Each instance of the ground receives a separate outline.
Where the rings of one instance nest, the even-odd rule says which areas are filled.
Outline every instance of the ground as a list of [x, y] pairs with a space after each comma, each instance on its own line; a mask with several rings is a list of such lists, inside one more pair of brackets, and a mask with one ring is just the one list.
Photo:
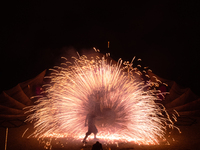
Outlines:
[[[200, 117], [192, 117], [192, 120], [191, 118], [183, 120], [178, 124], [180, 129], [182, 133], [180, 135], [175, 129], [171, 136], [173, 137], [175, 141], [169, 139], [170, 145], [166, 145], [161, 143], [160, 145], [137, 145], [133, 143], [127, 143], [119, 142], [118, 144], [114, 143], [106, 143], [100, 139], [98, 140], [102, 143], [104, 150], [158, 150], [191, 150], [200, 149], [200, 142], [199, 144], [200, 138], [200, 127], [199, 129], [200, 123]], [[41, 150], [48, 149], [49, 147], [48, 142], [45, 147], [45, 144], [41, 142], [40, 144], [37, 139], [31, 138], [27, 139], [28, 134], [30, 134], [31, 130], [26, 133], [24, 137], [22, 137], [23, 134], [26, 129], [30, 127], [30, 125], [25, 125], [18, 128], [10, 128], [8, 134], [8, 142], [7, 149], [24, 150], [36, 150], [34, 149]], [[68, 141], [70, 140], [64, 139], [58, 139], [53, 141], [52, 144], [52, 150], [89, 150], [93, 147], [91, 146], [97, 141], [91, 140], [85, 145], [81, 144], [81, 140]], [[0, 128], [0, 134], [1, 132], [0, 141], [0, 149], [4, 149], [5, 135], [5, 128]], [[194, 123], [193, 120], [197, 120]], [[189, 124], [192, 122], [194, 124]]]

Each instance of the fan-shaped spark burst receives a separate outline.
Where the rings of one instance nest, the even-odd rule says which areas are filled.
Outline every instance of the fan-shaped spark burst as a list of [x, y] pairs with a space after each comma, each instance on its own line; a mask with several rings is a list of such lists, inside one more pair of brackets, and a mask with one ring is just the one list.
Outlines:
[[51, 85], [43, 85], [47, 87], [43, 96], [36, 101], [36, 105], [29, 107], [28, 113], [32, 113], [28, 117], [27, 121], [34, 122], [35, 132], [31, 135], [38, 138], [47, 137], [62, 137], [83, 138], [87, 130], [85, 126], [85, 119], [88, 113], [96, 113], [96, 125], [99, 132], [96, 136], [101, 139], [112, 140], [133, 141], [138, 144], [158, 144], [160, 139], [165, 139], [166, 126], [173, 126], [173, 123], [169, 117], [165, 117], [167, 113], [161, 104], [155, 103], [157, 90], [147, 90], [151, 83], [144, 84], [139, 78], [138, 71], [132, 68], [132, 63], [125, 62], [125, 66], [122, 66], [122, 59], [115, 63], [107, 60], [105, 56], [101, 58], [97, 57], [89, 59], [85, 56], [79, 56], [79, 58], [75, 58], [73, 63], [67, 62], [61, 65], [62, 67], [55, 67], [50, 77], [51, 79]]

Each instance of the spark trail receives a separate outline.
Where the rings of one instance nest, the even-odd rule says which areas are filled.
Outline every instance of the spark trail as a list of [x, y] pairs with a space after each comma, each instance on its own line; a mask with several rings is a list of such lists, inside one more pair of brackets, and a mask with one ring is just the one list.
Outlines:
[[[110, 140], [133, 141], [138, 144], [159, 144], [159, 139], [165, 139], [166, 127], [174, 127], [172, 121], [165, 110], [164, 106], [154, 101], [158, 99], [156, 95], [158, 91], [150, 89], [152, 83], [148, 81], [145, 85], [140, 79], [138, 70], [132, 67], [132, 63], [124, 62], [120, 59], [115, 63], [108, 60], [106, 56], [99, 57], [97, 56], [88, 58], [84, 55], [74, 59], [74, 62], [66, 62], [52, 69], [51, 76], [46, 78], [51, 78], [51, 83], [47, 85], [43, 85], [46, 87], [43, 95], [37, 100], [35, 105], [28, 107], [27, 113], [30, 113], [26, 121], [34, 123], [35, 132], [31, 136], [39, 138], [48, 137], [68, 137], [82, 139], [87, 131], [87, 129], [84, 125], [87, 114], [92, 113], [96, 114], [96, 125], [99, 131], [97, 137], [101, 139]], [[97, 99], [97, 94], [101, 96]]]

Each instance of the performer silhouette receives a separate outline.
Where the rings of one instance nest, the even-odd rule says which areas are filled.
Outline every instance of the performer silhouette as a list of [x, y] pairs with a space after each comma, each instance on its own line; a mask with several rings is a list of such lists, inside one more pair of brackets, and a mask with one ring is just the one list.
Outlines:
[[96, 118], [101, 116], [102, 114], [100, 104], [101, 104], [101, 100], [100, 93], [96, 93], [96, 96], [93, 97], [93, 101], [95, 104], [93, 109], [95, 109], [89, 113], [86, 117], [85, 124], [85, 126], [88, 126], [88, 130], [83, 140], [83, 143], [86, 143], [86, 140], [88, 136], [92, 133], [94, 134], [94, 139], [96, 139], [96, 135], [98, 132], [97, 127], [96, 129], [95, 122]]
[[95, 121], [96, 115], [93, 113], [89, 113], [86, 118], [85, 122], [85, 126], [89, 125], [88, 126], [88, 131], [85, 136], [83, 140], [83, 143], [86, 143], [86, 140], [88, 136], [92, 133], [94, 134], [94, 139], [96, 139], [96, 135], [98, 132], [98, 131], [95, 125]]

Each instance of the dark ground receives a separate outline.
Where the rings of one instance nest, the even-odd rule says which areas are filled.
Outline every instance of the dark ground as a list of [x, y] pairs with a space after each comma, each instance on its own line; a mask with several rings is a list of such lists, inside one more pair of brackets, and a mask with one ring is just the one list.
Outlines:
[[[182, 133], [180, 134], [175, 128], [170, 136], [174, 138], [174, 142], [171, 138], [167, 138], [170, 144], [171, 145], [167, 145], [161, 141], [160, 145], [137, 145], [131, 142], [126, 143], [122, 142], [119, 142], [118, 145], [115, 143], [109, 143], [100, 139], [99, 140], [102, 144], [104, 150], [109, 150], [109, 148], [112, 150], [196, 150], [200, 149], [200, 143], [199, 145], [200, 137], [200, 128], [199, 130], [200, 122], [200, 118], [195, 117], [189, 118], [197, 121], [189, 126], [190, 122], [188, 118], [187, 121], [188, 125], [182, 125], [184, 124], [178, 126], [180, 129]], [[34, 138], [26, 138], [33, 132], [31, 129], [31, 125], [26, 124], [28, 125], [21, 126], [17, 128], [10, 128], [8, 131], [8, 143], [7, 148], [8, 150], [12, 149], [19, 150], [36, 150], [34, 149], [41, 150], [48, 149], [49, 147], [48, 143], [43, 143]], [[97, 141], [91, 140], [84, 146], [81, 142], [81, 139], [72, 141], [70, 141], [64, 138], [59, 138], [56, 140], [52, 140], [52, 150], [91, 150], [92, 145]], [[5, 134], [5, 130], [4, 128], [0, 128], [0, 134], [1, 132], [0, 141], [0, 149], [4, 149]], [[23, 138], [22, 136], [24, 132], [28, 127], [30, 129], [25, 133]], [[98, 134], [97, 137], [98, 139]]]

